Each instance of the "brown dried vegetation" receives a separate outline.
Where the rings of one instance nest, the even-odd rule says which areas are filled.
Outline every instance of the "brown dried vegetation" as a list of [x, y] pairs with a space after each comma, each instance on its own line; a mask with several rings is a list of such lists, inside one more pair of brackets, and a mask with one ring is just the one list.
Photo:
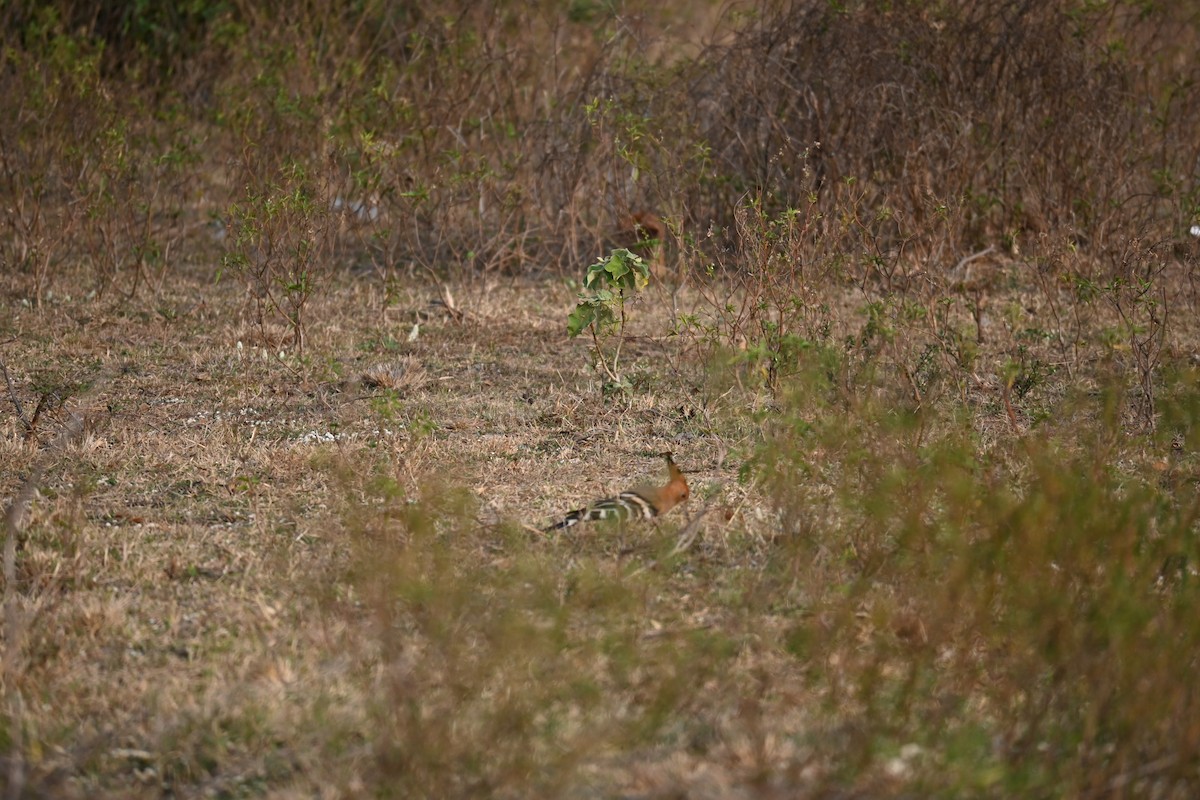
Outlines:
[[[1186, 4], [1041, 2], [507, 3], [86, 4], [15, 2], [0, 5], [0, 495], [5, 501], [0, 782], [8, 796], [796, 797], [959, 796], [1194, 797], [1200, 787], [1200, 701], [1191, 678], [1200, 648], [1200, 354], [1197, 271], [1200, 212], [1200, 15]], [[615, 391], [564, 328], [581, 272], [612, 246], [632, 246], [655, 265], [655, 280], [629, 302], [621, 386]], [[668, 450], [688, 473], [690, 502], [654, 526], [604, 527], [547, 538], [528, 531], [581, 502], [625, 488]]]

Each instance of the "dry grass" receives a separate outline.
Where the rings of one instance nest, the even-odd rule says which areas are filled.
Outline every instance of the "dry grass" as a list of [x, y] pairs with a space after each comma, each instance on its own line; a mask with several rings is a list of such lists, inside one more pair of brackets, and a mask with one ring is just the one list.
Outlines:
[[[10, 759], [21, 758], [29, 791], [72, 796], [205, 795], [612, 796], [764, 797], [847, 792], [892, 795], [931, 785], [974, 793], [1042, 785], [1036, 774], [1001, 779], [1007, 722], [994, 694], [970, 689], [974, 669], [1003, 675], [1002, 631], [956, 619], [945, 595], [922, 590], [923, 571], [897, 567], [924, 550], [961, 596], [963, 542], [913, 544], [906, 526], [956, 513], [921, 474], [964, 445], [955, 426], [976, 430], [998, 469], [1022, 460], [997, 387], [980, 387], [972, 420], [937, 420], [925, 435], [903, 424], [894, 437], [866, 394], [850, 419], [828, 407], [817, 437], [787, 444], [808, 402], [773, 393], [750, 370], [709, 376], [670, 329], [668, 294], [652, 292], [634, 309], [627, 367], [638, 389], [605, 402], [583, 340], [567, 340], [564, 324], [574, 293], [562, 284], [519, 281], [451, 286], [461, 317], [431, 318], [425, 309], [446, 287], [348, 277], [317, 298], [306, 356], [245, 344], [237, 286], [176, 282], [151, 308], [62, 299], [34, 312], [14, 304], [5, 355], [22, 406], [34, 405], [38, 386], [66, 386], [65, 408], [86, 409], [83, 435], [54, 453], [21, 545], [18, 582], [22, 631], [6, 633]], [[693, 503], [658, 524], [543, 538], [525, 529], [659, 468], [653, 454], [670, 449], [691, 473]], [[8, 497], [42, 454], [11, 413], [3, 435]], [[1123, 765], [1116, 776], [1178, 797], [1190, 774], [1172, 761], [1144, 779]], [[958, 756], [925, 727], [955, 696], [985, 705], [954, 712]], [[849, 423], [880, 451], [855, 455], [839, 426]], [[848, 297], [836, 327], [851, 331], [867, 317]], [[61, 410], [40, 421], [35, 441], [48, 442], [66, 418]], [[914, 485], [883, 477], [891, 464], [914, 469]], [[999, 739], [979, 753], [974, 738], [991, 728]], [[1007, 343], [981, 355], [981, 363], [1001, 364]], [[881, 477], [858, 484], [854, 471], [882, 469]], [[674, 301], [704, 308], [702, 298], [676, 292]], [[1195, 471], [1191, 454], [1171, 470]]]
[[[22, 541], [20, 586], [30, 622], [10, 674], [10, 696], [24, 697], [27, 740], [39, 743], [28, 766], [31, 784], [79, 794], [206, 790], [231, 785], [351, 785], [355, 762], [370, 760], [371, 709], [380, 687], [379, 631], [350, 575], [366, 559], [393, 555], [406, 530], [378, 519], [431, 491], [464, 492], [469, 509], [459, 556], [502, 570], [504, 539], [493, 532], [500, 521], [536, 523], [659, 467], [652, 455], [670, 448], [694, 468], [698, 487], [731, 477], [716, 468], [705, 435], [678, 410], [689, 401], [685, 389], [661, 390], [632, 399], [624, 412], [595, 412], [596, 377], [587, 373], [583, 343], [567, 343], [563, 321], [572, 293], [561, 286], [512, 285], [455, 291], [471, 314], [465, 321], [426, 321], [410, 342], [413, 321], [437, 287], [428, 286], [385, 308], [380, 285], [355, 281], [323, 298], [310, 348], [324, 355], [307, 363], [241, 342], [235, 320], [241, 296], [234, 288], [182, 284], [158, 303], [181, 314], [62, 301], [39, 312], [14, 310], [4, 361], [14, 366], [16, 395], [27, 407], [37, 402], [33, 375], [14, 365], [39, 364], [43, 381], [91, 380], [103, 365], [114, 371], [89, 390], [84, 436], [55, 455]], [[40, 453], [12, 413], [4, 423], [5, 495], [12, 496]], [[648, 339], [634, 343], [648, 365], [670, 344]], [[545, 547], [571, 560], [572, 544], [522, 542], [521, 550]], [[61, 413], [38, 423], [37, 440], [53, 438]], [[647, 532], [632, 531], [608, 547], [637, 548]], [[327, 749], [349, 741], [344, 758], [326, 760]], [[203, 307], [190, 302], [202, 290]]]
[[[7, 796], [586, 797], [1195, 796], [1200, 785], [1200, 698], [1189, 679], [1200, 651], [1200, 408], [1196, 154], [1196, 10], [1143, 4], [805, 2], [718, 7], [710, 3], [291, 3], [276, 19], [245, 3], [121, 9], [17, 0], [0, 9], [0, 329], [0, 497], [7, 499], [0, 768]], [[587, 264], [628, 239], [630, 218], [658, 219], [651, 287], [629, 302], [618, 377], [597, 369], [588, 335], [569, 340], [565, 323]], [[592, 526], [549, 537], [533, 531], [560, 513], [658, 474], [663, 450], [689, 471], [692, 501], [654, 525]]]

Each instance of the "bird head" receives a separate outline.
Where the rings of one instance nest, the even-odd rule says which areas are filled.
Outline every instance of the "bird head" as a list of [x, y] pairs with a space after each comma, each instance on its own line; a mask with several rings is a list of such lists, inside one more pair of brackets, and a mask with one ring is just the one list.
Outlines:
[[662, 488], [660, 500], [661, 505], [660, 514], [686, 501], [690, 494], [690, 489], [683, 473], [674, 462], [671, 453], [663, 453], [662, 456], [666, 461], [669, 479], [667, 484]]

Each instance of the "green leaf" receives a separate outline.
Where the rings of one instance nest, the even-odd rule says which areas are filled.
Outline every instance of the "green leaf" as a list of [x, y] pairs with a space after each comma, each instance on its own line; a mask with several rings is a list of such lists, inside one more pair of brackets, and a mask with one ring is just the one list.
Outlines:
[[619, 260], [621, 269], [619, 274], [613, 273], [615, 281], [623, 288], [635, 291], [642, 289], [649, 283], [649, 265], [641, 256], [626, 249], [622, 248], [613, 251], [613, 260]]
[[626, 258], [621, 255], [621, 251], [615, 251], [603, 269], [610, 276], [609, 283], [619, 286], [626, 286], [629, 282], [622, 280], [625, 276], [632, 273], [626, 262]]
[[599, 283], [604, 284], [607, 280], [607, 274], [605, 270], [606, 264], [603, 260], [594, 264], [589, 267], [585, 277], [584, 284], [586, 288], [592, 288], [594, 284]]
[[571, 338], [578, 336], [588, 325], [592, 323], [596, 315], [596, 307], [586, 302], [580, 302], [568, 317], [567, 324], [568, 333]]
[[613, 249], [608, 258], [602, 258], [588, 267], [584, 279], [584, 291], [580, 293], [577, 306], [568, 316], [568, 332], [571, 337], [577, 336], [590, 326], [594, 326], [596, 334], [607, 334], [620, 326], [620, 315], [626, 295], [645, 287], [649, 279], [649, 266], [641, 257], [625, 248]]
[[588, 268], [584, 283], [586, 288], [592, 288], [597, 285], [605, 285], [635, 291], [645, 287], [649, 279], [649, 266], [642, 257], [624, 248], [619, 248], [612, 251], [608, 258], [603, 258]]
[[618, 322], [617, 317], [611, 305], [606, 304], [596, 307], [594, 323], [600, 331], [609, 331], [617, 327]]

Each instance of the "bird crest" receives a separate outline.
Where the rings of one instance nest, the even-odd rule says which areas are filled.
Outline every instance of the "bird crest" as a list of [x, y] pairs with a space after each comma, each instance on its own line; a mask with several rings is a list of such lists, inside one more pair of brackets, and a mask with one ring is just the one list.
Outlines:
[[672, 453], [661, 453], [667, 464], [668, 480], [664, 485], [639, 487], [624, 491], [612, 497], [608, 497], [571, 512], [559, 521], [542, 530], [546, 532], [566, 529], [583, 522], [611, 519], [616, 519], [622, 522], [632, 519], [653, 519], [666, 513], [688, 499], [690, 490], [685, 476], [673, 460]]

